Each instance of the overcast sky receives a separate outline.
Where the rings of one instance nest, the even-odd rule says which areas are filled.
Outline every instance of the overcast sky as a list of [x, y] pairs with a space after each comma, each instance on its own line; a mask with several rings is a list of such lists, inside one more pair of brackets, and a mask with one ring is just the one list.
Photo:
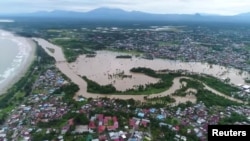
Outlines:
[[103, 7], [115, 8], [119, 8], [130, 11], [134, 10], [136, 11], [140, 11], [152, 13], [164, 13], [162, 14], [169, 13], [186, 14], [203, 13], [212, 14], [229, 15], [233, 15], [241, 13], [250, 12], [250, 0], [0, 0], [0, 13], [23, 13], [39, 11], [65, 10], [79, 11], [83, 11], [83, 12], [91, 10], [96, 8]]

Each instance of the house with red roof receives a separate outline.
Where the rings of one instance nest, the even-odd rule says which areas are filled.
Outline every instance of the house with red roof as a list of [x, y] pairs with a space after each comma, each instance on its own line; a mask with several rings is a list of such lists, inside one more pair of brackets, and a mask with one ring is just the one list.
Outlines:
[[98, 133], [103, 133], [105, 131], [106, 127], [102, 125], [99, 125], [98, 128]]
[[140, 123], [143, 127], [147, 127], [148, 122], [146, 121], [141, 121], [141, 123]]
[[132, 128], [136, 128], [136, 130], [139, 126], [140, 120], [139, 120], [132, 118], [133, 119], [129, 119], [129, 126]]
[[103, 135], [98, 137], [100, 141], [106, 141], [107, 140], [107, 136]]
[[[103, 133], [105, 130], [106, 129], [110, 131], [113, 131], [117, 129], [118, 127], [119, 129], [119, 123], [116, 116], [110, 117], [112, 116], [105, 116], [102, 114], [98, 114], [94, 117], [96, 117], [95, 119], [90, 121], [89, 126], [90, 129], [95, 129], [97, 128], [98, 132], [99, 133]], [[97, 120], [98, 124], [96, 127], [96, 125], [95, 121]]]
[[74, 119], [72, 118], [68, 120], [68, 124], [69, 126], [73, 126], [74, 124]]
[[104, 120], [104, 124], [110, 132], [110, 130], [116, 130], [119, 126], [117, 119], [117, 117], [116, 116], [112, 117], [108, 116], [109, 117], [105, 117]]
[[90, 121], [89, 126], [90, 129], [96, 129], [96, 126], [94, 121]]
[[174, 127], [175, 132], [176, 131], [179, 131], [180, 129], [180, 127], [178, 125]]

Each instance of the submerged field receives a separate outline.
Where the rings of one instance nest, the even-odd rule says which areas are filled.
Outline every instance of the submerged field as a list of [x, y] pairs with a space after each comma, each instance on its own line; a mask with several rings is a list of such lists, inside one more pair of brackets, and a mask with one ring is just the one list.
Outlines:
[[[160, 97], [170, 96], [175, 99], [176, 104], [177, 103], [190, 101], [195, 103], [197, 99], [203, 99], [203, 97], [198, 96], [186, 95], [185, 97], [177, 96], [173, 96], [171, 95], [184, 86], [180, 81], [184, 76], [178, 76], [166, 77], [165, 81], [169, 80], [171, 83], [162, 87], [161, 91], [156, 91], [152, 88], [146, 89], [149, 84], [156, 84], [163, 81], [162, 77], [148, 74], [146, 70], [141, 72], [134, 72], [130, 69], [141, 67], [142, 68], [148, 68], [155, 71], [163, 70], [167, 70], [178, 74], [178, 71], [199, 74], [207, 74], [219, 78], [218, 80], [226, 77], [230, 78], [230, 83], [237, 85], [239, 83], [244, 84], [244, 77], [248, 74], [244, 73], [239, 73], [240, 70], [226, 68], [221, 66], [215, 65], [212, 66], [206, 63], [173, 61], [162, 59], [149, 60], [134, 56], [131, 58], [116, 58], [117, 55], [125, 55], [121, 53], [106, 51], [97, 51], [96, 55], [89, 57], [86, 55], [79, 56], [76, 61], [72, 63], [67, 62], [60, 47], [54, 45], [42, 39], [34, 39], [42, 46], [43, 46], [47, 53], [54, 57], [57, 61], [56, 66], [80, 88], [76, 95], [76, 99], [78, 96], [89, 97], [103, 97], [124, 99], [128, 99], [132, 98], [136, 100], [144, 101], [146, 97], [150, 99]], [[209, 83], [205, 83], [199, 82], [206, 87], [203, 90], [198, 87], [191, 91], [198, 93], [212, 93], [218, 95], [218, 97], [223, 97], [227, 100], [230, 100], [242, 103], [242, 101], [233, 98], [212, 87]], [[96, 91], [90, 90], [89, 87], [90, 82], [95, 88], [104, 88], [110, 91], [102, 93], [102, 90]], [[138, 91], [139, 89], [143, 90], [137, 96], [134, 90]], [[48, 47], [53, 48], [55, 52], [48, 51]], [[158, 72], [163, 74], [164, 72]]]

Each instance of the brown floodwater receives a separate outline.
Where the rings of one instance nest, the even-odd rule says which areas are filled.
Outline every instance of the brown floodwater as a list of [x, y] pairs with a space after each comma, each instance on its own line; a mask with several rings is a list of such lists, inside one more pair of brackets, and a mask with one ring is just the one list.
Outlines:
[[[71, 63], [67, 63], [61, 48], [43, 39], [39, 38], [32, 38], [35, 40], [44, 48], [47, 53], [55, 58], [57, 62], [56, 65], [60, 71], [70, 78], [72, 81], [80, 87], [80, 89], [77, 93], [76, 97], [77, 96], [81, 95], [85, 97], [101, 97], [105, 96], [111, 98], [115, 98], [128, 99], [132, 98], [143, 101], [145, 95], [112, 95], [94, 94], [87, 92], [87, 83], [80, 76], [86, 76], [90, 79], [102, 85], [112, 84], [119, 90], [123, 91], [127, 89], [135, 87], [137, 85], [143, 85], [151, 83], [155, 83], [160, 80], [141, 74], [135, 73], [131, 73], [129, 69], [136, 67], [145, 67], [157, 70], [169, 69], [170, 70], [177, 70], [181, 69], [190, 71], [191, 72], [208, 74], [216, 77], [221, 79], [226, 78], [230, 78], [232, 84], [245, 84], [244, 79], [245, 78], [249, 77], [249, 73], [245, 72], [241, 72], [240, 70], [232, 68], [227, 68], [222, 66], [216, 65], [210, 65], [206, 63], [194, 62], [185, 62], [175, 61], [164, 59], [159, 59], [149, 60], [141, 58], [134, 57], [134, 56], [130, 59], [117, 59], [116, 56], [119, 55], [124, 55], [124, 53], [113, 52], [107, 51], [98, 51], [96, 57], [86, 57], [85, 55], [81, 55], [75, 62]], [[179, 81], [181, 77], [174, 78], [173, 85], [169, 89], [161, 93], [157, 94], [150, 95], [149, 98], [160, 96], [164, 96], [169, 95], [173, 93], [180, 88], [182, 84]], [[194, 102], [196, 100], [193, 96], [189, 96], [185, 98], [180, 98], [176, 101], [185, 101], [189, 100]], [[214, 93], [221, 95], [222, 94], [213, 89], [206, 86], [209, 90], [213, 90]], [[48, 50], [48, 47], [52, 48], [56, 51], [53, 53]], [[130, 77], [121, 78], [123, 75], [126, 75]]]

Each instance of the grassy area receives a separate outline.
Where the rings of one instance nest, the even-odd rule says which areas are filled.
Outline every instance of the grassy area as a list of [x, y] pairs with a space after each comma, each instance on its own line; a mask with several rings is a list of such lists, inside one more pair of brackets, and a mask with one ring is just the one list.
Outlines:
[[30, 84], [34, 82], [31, 82], [31, 79], [29, 79], [33, 72], [34, 62], [33, 64], [23, 77], [17, 82], [13, 85], [11, 89], [8, 89], [6, 93], [0, 96], [0, 109], [3, 108], [7, 108], [5, 107], [12, 106], [14, 104], [18, 104], [18, 99], [17, 101], [16, 97], [20, 97], [22, 94], [20, 93], [24, 93], [24, 95], [28, 94], [29, 93], [31, 89]]
[[88, 92], [95, 93], [109, 94], [113, 94], [117, 92], [116, 88], [110, 84], [108, 85], [100, 85], [97, 83], [89, 79], [85, 76], [83, 77], [82, 77], [87, 83], [88, 84], [87, 89]]
[[60, 46], [61, 47], [68, 62], [72, 62], [76, 61], [76, 60], [79, 55], [86, 54], [94, 54], [94, 50], [104, 49], [104, 45], [98, 43], [82, 41], [74, 39], [51, 39], [52, 43]]
[[10, 112], [11, 114], [11, 111], [16, 107], [14, 106], [9, 106], [0, 110], [0, 123], [2, 123], [6, 117], [7, 117]]
[[25, 95], [26, 95], [24, 91], [18, 91], [14, 97], [14, 99], [22, 101], [23, 97], [25, 97]]

